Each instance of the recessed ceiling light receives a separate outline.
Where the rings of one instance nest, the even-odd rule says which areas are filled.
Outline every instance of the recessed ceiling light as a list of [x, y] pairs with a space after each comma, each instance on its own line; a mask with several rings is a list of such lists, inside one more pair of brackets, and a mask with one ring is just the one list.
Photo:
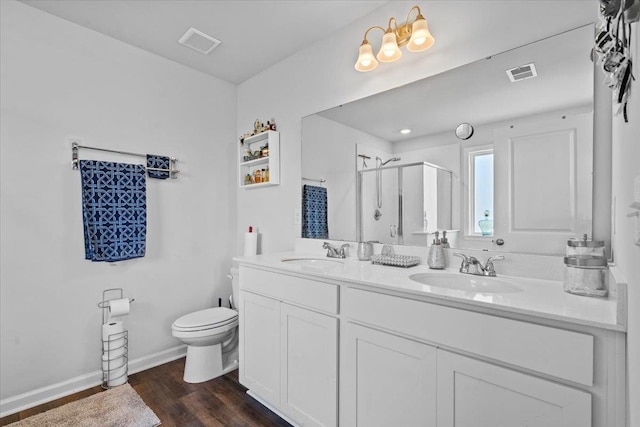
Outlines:
[[406, 134], [404, 135], [411, 133], [411, 129], [405, 128], [406, 129], [401, 129], [400, 132], [402, 134]]

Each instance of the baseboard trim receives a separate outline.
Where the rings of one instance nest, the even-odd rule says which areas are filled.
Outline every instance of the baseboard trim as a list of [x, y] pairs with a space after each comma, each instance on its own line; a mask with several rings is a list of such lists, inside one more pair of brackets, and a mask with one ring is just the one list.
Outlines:
[[[57, 383], [4, 399], [0, 401], [0, 418], [79, 392], [98, 385], [102, 384], [102, 370], [97, 370], [92, 372]], [[167, 363], [185, 356], [186, 354], [186, 345], [181, 345], [149, 355], [134, 359], [129, 361], [129, 375]]]

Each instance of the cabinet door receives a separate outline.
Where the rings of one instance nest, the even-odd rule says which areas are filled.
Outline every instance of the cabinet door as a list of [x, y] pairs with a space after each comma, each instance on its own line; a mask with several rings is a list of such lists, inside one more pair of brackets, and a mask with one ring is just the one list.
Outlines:
[[281, 384], [282, 388], [281, 401], [281, 410], [302, 425], [309, 426], [337, 426], [337, 362], [338, 358], [337, 337], [338, 319], [283, 303], [281, 303], [281, 338], [282, 371]]
[[437, 351], [438, 409], [438, 427], [580, 427], [591, 426], [591, 397], [588, 393], [491, 364], [441, 350]]
[[240, 366], [239, 379], [242, 384], [273, 405], [278, 406], [280, 402], [280, 302], [241, 290], [240, 295]]
[[436, 348], [414, 341], [346, 322], [344, 327], [342, 344], [344, 349], [341, 370], [341, 425], [348, 426], [374, 427], [379, 426], [428, 427], [436, 425]]

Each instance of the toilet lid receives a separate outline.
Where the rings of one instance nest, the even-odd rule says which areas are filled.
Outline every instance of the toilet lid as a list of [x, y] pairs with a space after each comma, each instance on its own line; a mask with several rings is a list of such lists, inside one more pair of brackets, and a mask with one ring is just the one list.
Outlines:
[[238, 315], [236, 311], [223, 307], [217, 307], [194, 312], [183, 316], [174, 322], [173, 327], [179, 329], [189, 329], [221, 326], [232, 322], [237, 319]]

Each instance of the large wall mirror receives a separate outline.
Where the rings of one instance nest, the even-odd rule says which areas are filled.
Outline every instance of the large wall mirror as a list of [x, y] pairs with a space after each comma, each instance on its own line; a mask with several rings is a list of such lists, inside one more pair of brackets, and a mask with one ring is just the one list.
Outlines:
[[356, 240], [421, 246], [430, 244], [438, 233], [446, 231], [452, 247], [553, 254], [563, 253], [567, 238], [592, 234], [594, 69], [590, 56], [593, 40], [593, 25], [588, 25], [397, 88], [305, 117], [302, 123], [302, 184], [327, 187], [329, 239]]

